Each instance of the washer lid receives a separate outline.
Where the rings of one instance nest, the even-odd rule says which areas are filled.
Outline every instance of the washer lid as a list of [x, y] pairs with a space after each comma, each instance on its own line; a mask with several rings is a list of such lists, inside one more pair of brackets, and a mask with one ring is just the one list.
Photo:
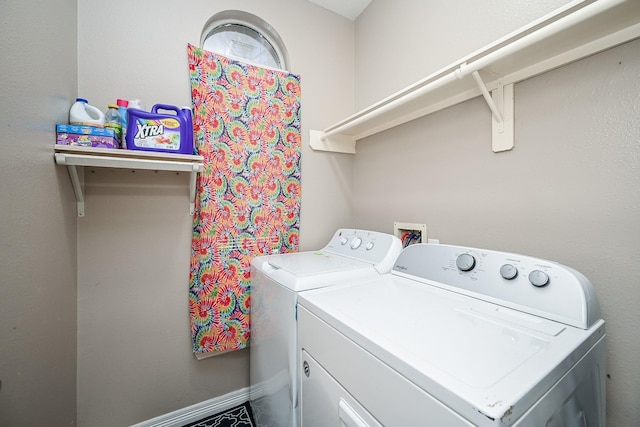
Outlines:
[[[602, 326], [602, 321], [588, 331], [576, 328], [394, 275], [386, 275], [357, 285], [336, 287], [308, 292], [300, 295], [300, 304], [420, 387], [461, 414], [482, 413], [489, 419], [500, 420], [508, 415], [517, 418], [529, 407], [521, 401], [537, 399], [567, 371], [567, 358], [577, 359], [596, 341], [595, 329]], [[585, 343], [593, 335], [595, 339]]]
[[282, 286], [295, 291], [301, 291], [334, 285], [340, 283], [350, 283], [361, 280], [374, 278], [379, 274], [372, 264], [350, 258], [319, 251], [314, 252], [303, 252], [256, 257], [252, 261], [252, 280], [260, 280], [258, 273], [263, 274]]
[[292, 275], [303, 277], [306, 276], [339, 272], [347, 270], [372, 268], [372, 264], [321, 251], [315, 251], [313, 252], [303, 252], [275, 255], [265, 257], [267, 262], [274, 268], [281, 269]]

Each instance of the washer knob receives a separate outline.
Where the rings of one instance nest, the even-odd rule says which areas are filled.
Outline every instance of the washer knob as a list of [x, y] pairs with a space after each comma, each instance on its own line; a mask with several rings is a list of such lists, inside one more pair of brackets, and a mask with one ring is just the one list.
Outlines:
[[464, 271], [468, 271], [472, 270], [475, 266], [476, 261], [475, 258], [470, 254], [466, 253], [458, 256], [456, 260], [456, 265], [459, 270]]
[[351, 249], [355, 250], [355, 249], [359, 248], [362, 243], [362, 239], [358, 237], [354, 237], [351, 242], [351, 246], [350, 244]]
[[369, 241], [365, 247], [366, 250], [368, 251], [373, 249], [375, 245], [374, 242], [371, 241], [370, 243]]
[[500, 273], [503, 278], [507, 280], [511, 280], [515, 278], [518, 274], [518, 271], [516, 267], [511, 264], [504, 264], [500, 269]]
[[346, 237], [342, 237], [340, 241], [341, 245], [344, 245], [348, 243], [348, 239]]
[[533, 270], [529, 275], [529, 280], [531, 284], [537, 287], [542, 287], [546, 286], [549, 282], [549, 278], [548, 274], [543, 271], [539, 270]]

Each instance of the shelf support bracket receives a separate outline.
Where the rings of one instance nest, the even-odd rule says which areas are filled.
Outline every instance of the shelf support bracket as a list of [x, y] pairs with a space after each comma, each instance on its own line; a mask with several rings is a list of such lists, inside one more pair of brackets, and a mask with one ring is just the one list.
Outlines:
[[514, 84], [504, 85], [500, 80], [496, 88], [491, 95], [482, 79], [477, 71], [473, 71], [472, 75], [480, 90], [492, 113], [492, 148], [494, 152], [498, 152], [511, 150], [514, 145]]
[[190, 174], [189, 193], [189, 205], [190, 215], [193, 216], [195, 212], [195, 203], [197, 183], [197, 174], [201, 169], [201, 165], [194, 165], [193, 170]]
[[492, 96], [496, 104], [502, 113], [502, 122], [498, 123], [494, 115], [492, 121], [492, 150], [495, 152], [510, 151], [514, 146], [514, 84], [503, 85], [500, 81], [498, 87], [493, 92]]
[[66, 165], [77, 203], [77, 213], [78, 217], [84, 217], [85, 215], [83, 186], [84, 182], [84, 168], [85, 167], [67, 163], [65, 154], [59, 153], [55, 153], [55, 160], [57, 164]]
[[500, 110], [494, 101], [492, 97], [482, 79], [479, 75], [478, 71], [473, 71], [472, 75], [481, 91], [483, 96], [489, 107], [492, 113], [494, 118], [498, 124], [502, 126], [504, 122], [503, 116]]
[[68, 172], [72, 183], [73, 190], [75, 194], [77, 203], [77, 213], [78, 217], [84, 217], [85, 215], [84, 203], [83, 182], [84, 168], [80, 166], [80, 170], [79, 172], [77, 166], [73, 165], [67, 165]]
[[327, 135], [322, 131], [310, 130], [310, 145], [312, 149], [319, 151], [327, 151], [351, 154], [355, 154], [355, 149], [356, 141], [354, 137], [347, 135], [342, 135], [338, 134], [332, 135]]

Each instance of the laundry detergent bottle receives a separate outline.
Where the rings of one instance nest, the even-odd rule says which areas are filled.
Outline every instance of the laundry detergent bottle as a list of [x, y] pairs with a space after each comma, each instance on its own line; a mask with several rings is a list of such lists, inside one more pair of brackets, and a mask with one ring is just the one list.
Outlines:
[[78, 125], [104, 127], [105, 121], [105, 114], [98, 108], [89, 104], [87, 100], [83, 98], [77, 98], [75, 103], [71, 107], [69, 113], [69, 124]]
[[179, 154], [193, 154], [193, 133], [191, 113], [189, 109], [182, 109], [175, 106], [163, 104], [155, 104], [150, 112], [132, 108], [128, 108], [128, 125], [126, 135], [127, 149], [148, 151], [165, 152]]

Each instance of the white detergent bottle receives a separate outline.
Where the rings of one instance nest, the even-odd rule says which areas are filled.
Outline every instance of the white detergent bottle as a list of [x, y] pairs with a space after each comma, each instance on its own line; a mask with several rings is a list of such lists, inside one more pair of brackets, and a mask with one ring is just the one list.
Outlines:
[[71, 107], [69, 114], [69, 124], [78, 125], [84, 125], [100, 127], [104, 127], [105, 121], [105, 114], [99, 109], [89, 104], [87, 100], [82, 98], [77, 98], [75, 103]]

